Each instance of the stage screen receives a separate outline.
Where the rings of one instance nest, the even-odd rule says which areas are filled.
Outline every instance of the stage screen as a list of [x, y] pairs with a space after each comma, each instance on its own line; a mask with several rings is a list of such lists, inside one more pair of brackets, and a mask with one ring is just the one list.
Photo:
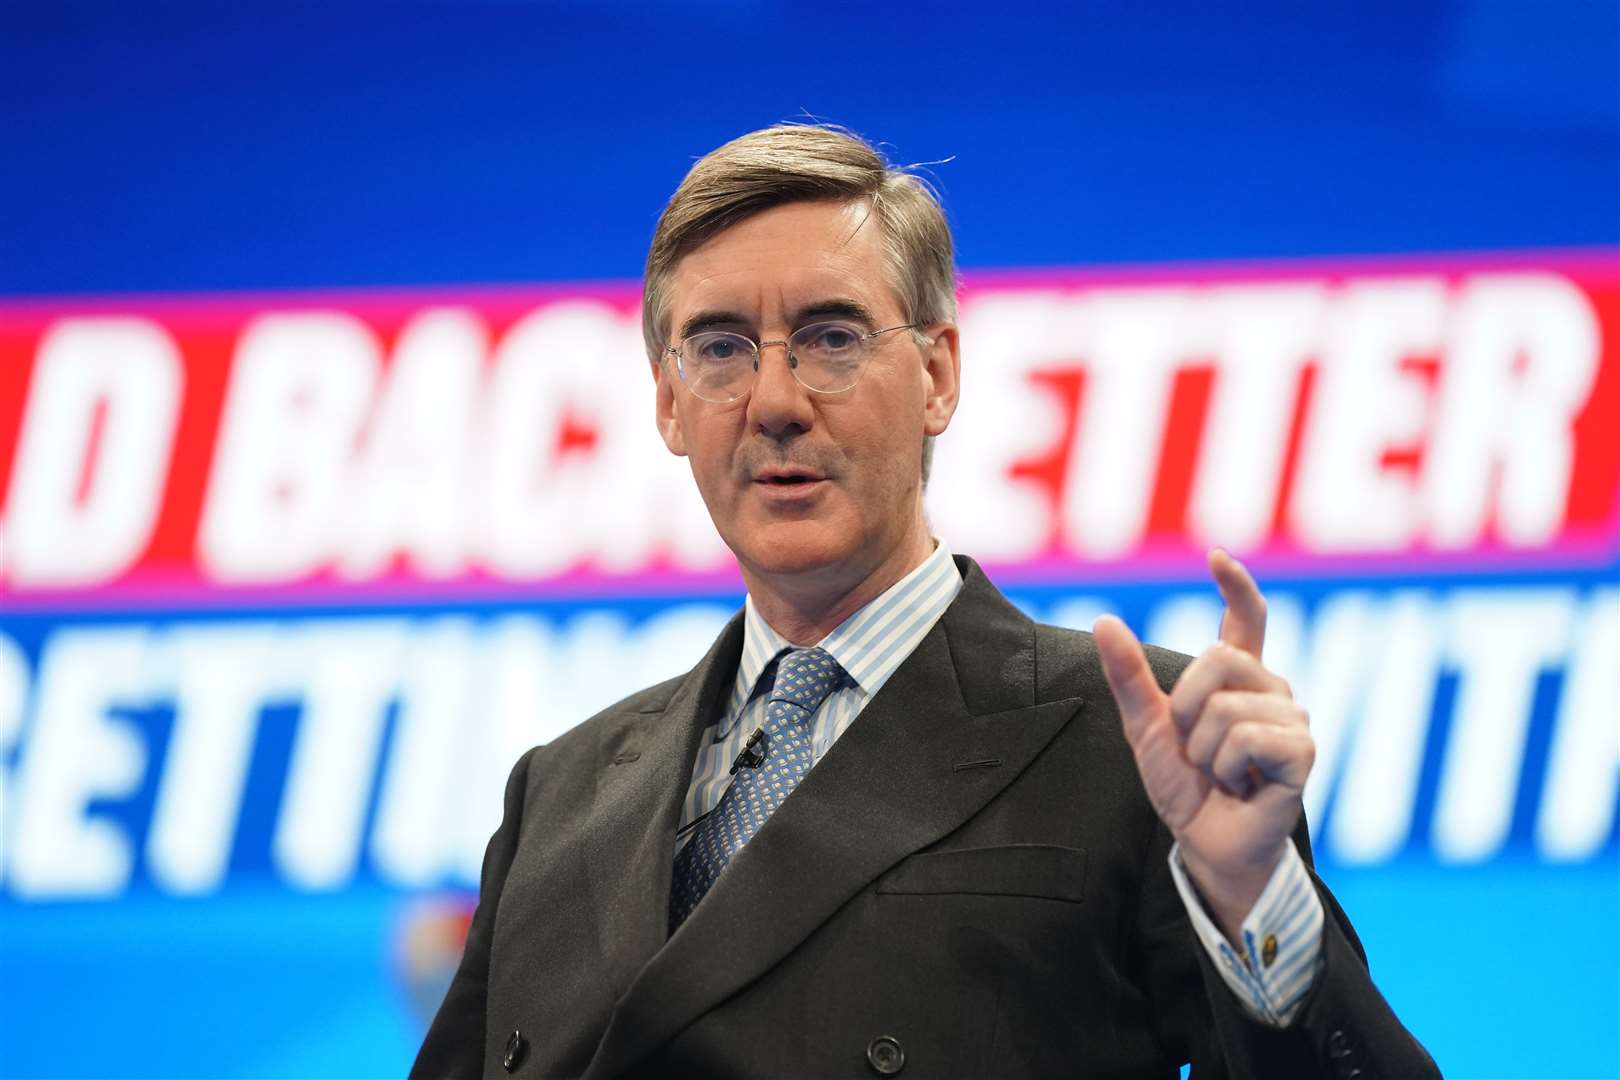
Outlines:
[[751, 127], [810, 117], [849, 124], [938, 186], [959, 240], [963, 402], [934, 456], [930, 525], [1036, 619], [1081, 628], [1114, 611], [1151, 642], [1196, 654], [1215, 639], [1221, 609], [1204, 558], [1220, 545], [1249, 564], [1271, 601], [1266, 658], [1310, 709], [1318, 752], [1305, 804], [1320, 870], [1356, 924], [1380, 988], [1450, 1078], [1620, 1076], [1620, 38], [1613, 6], [1450, 4], [1221, 17], [1185, 4], [1151, 16], [1050, 5], [1010, 15], [974, 4], [832, 22], [823, 8], [743, 1], [701, 14], [673, 4], [334, 5], [315, 11], [90, 5], [5, 14], [11, 170], [0, 181], [0, 1077], [365, 1077], [403, 1074], [456, 961], [506, 776], [516, 758], [634, 690], [689, 669], [741, 602], [743, 584], [680, 459], [658, 440], [640, 317], [639, 265], [658, 210], [694, 157]]

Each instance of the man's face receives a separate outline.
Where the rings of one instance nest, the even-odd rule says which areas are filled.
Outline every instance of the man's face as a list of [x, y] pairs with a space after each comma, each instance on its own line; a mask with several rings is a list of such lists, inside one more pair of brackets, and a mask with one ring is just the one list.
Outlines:
[[[783, 346], [765, 346], [752, 390], [737, 401], [720, 405], [700, 399], [679, 379], [672, 356], [655, 366], [659, 429], [671, 451], [689, 457], [696, 481], [718, 530], [746, 571], [765, 574], [831, 576], [861, 581], [925, 532], [921, 516], [921, 455], [924, 436], [944, 432], [956, 403], [957, 340], [954, 326], [922, 327], [936, 342], [924, 347], [906, 330], [874, 338], [866, 368], [855, 388], [834, 395], [811, 392], [794, 379]], [[679, 262], [671, 282], [670, 344], [696, 329], [729, 329], [759, 341], [783, 341], [803, 325], [833, 317], [877, 331], [907, 322], [887, 273], [879, 222], [866, 205], [818, 202], [786, 204], [753, 216], [710, 239]]]

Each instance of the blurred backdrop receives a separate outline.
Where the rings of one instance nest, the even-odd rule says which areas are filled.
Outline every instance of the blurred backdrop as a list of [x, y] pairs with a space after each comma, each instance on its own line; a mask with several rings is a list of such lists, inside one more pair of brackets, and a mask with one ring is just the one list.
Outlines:
[[934, 527], [1040, 619], [1081, 626], [1113, 609], [1156, 642], [1195, 651], [1213, 639], [1219, 609], [1201, 555], [1216, 542], [1247, 558], [1273, 599], [1268, 657], [1311, 708], [1320, 751], [1307, 806], [1320, 864], [1367, 942], [1376, 981], [1451, 1077], [1614, 1077], [1620, 1070], [1620, 516], [1620, 32], [1614, 3], [1184, 4], [430, 3], [67, 4], [0, 7], [0, 883], [0, 1076], [372, 1077], [403, 1073], [455, 960], [505, 773], [518, 754], [631, 690], [689, 667], [740, 599], [740, 583], [683, 469], [656, 441], [637, 317], [639, 267], [658, 211], [695, 156], [750, 128], [807, 115], [850, 125], [938, 184], [960, 241], [965, 400], [939, 451], [930, 498]]

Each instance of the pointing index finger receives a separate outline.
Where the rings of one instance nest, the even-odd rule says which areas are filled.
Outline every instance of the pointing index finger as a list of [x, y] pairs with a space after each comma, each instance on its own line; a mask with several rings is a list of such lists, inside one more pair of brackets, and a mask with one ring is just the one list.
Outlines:
[[1095, 622], [1093, 629], [1094, 639], [1105, 677], [1118, 705], [1128, 741], [1134, 744], [1154, 714], [1165, 706], [1168, 698], [1158, 686], [1139, 641], [1122, 620], [1113, 615], [1104, 615]]
[[1209, 567], [1226, 606], [1220, 629], [1220, 641], [1247, 652], [1258, 659], [1262, 653], [1266, 624], [1266, 602], [1253, 578], [1242, 564], [1222, 549], [1214, 548], [1209, 554]]

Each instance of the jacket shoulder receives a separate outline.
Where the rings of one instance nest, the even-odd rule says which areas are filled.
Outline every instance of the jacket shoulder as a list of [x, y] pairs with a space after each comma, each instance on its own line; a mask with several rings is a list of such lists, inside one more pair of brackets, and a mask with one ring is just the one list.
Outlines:
[[[1038, 691], [1042, 701], [1079, 693], [1083, 697], [1089, 691], [1108, 692], [1093, 635], [1088, 631], [1034, 622]], [[1185, 654], [1145, 643], [1144, 651], [1160, 687], [1168, 692], [1193, 658]]]
[[[1093, 637], [1088, 631], [1034, 622], [1022, 608], [1007, 599], [970, 557], [957, 556], [964, 586], [946, 616], [953, 634], [963, 640], [957, 664], [983, 667], [983, 656], [990, 656], [992, 678], [1023, 683], [1033, 658], [1035, 700], [1043, 703], [1074, 696], [1109, 695]], [[1166, 692], [1193, 658], [1184, 654], [1150, 645], [1144, 647], [1150, 666]]]
[[689, 676], [689, 673], [684, 673], [633, 693], [593, 715], [583, 723], [590, 724], [615, 716], [630, 713], [641, 714], [663, 712], [676, 692]]
[[629, 717], [663, 712], [688, 675], [683, 674], [645, 688], [629, 695], [610, 705], [570, 728], [539, 749], [549, 757], [591, 751], [601, 743], [602, 738], [615, 730]]

